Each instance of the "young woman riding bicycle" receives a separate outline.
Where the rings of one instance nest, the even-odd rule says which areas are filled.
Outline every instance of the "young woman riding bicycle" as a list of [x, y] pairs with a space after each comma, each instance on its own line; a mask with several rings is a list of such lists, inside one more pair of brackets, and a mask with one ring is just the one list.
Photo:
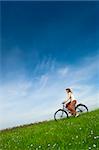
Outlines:
[[66, 104], [66, 108], [71, 111], [69, 112], [76, 117], [79, 116], [79, 112], [78, 114], [75, 109], [75, 104], [76, 106], [77, 101], [74, 96], [72, 90], [69, 88], [66, 89], [66, 90], [68, 98], [66, 98], [68, 99], [64, 101], [63, 104]]

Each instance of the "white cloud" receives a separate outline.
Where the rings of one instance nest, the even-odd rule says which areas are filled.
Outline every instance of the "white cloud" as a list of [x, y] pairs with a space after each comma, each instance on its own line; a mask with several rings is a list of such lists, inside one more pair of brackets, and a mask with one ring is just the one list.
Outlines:
[[66, 67], [62, 68], [61, 67], [58, 71], [59, 75], [65, 77], [66, 77], [66, 76], [68, 72], [68, 68]]
[[[99, 81], [98, 77], [99, 73], [99, 71], [97, 67], [97, 65], [99, 61], [97, 57], [98, 56], [95, 57], [86, 59], [81, 62], [83, 63], [79, 65], [75, 68], [66, 66], [67, 67], [59, 67], [55, 68], [55, 62], [51, 60], [46, 63], [43, 62], [41, 65], [37, 65], [36, 70], [33, 71], [37, 74], [33, 75], [33, 79], [30, 79], [30, 80], [26, 78], [22, 79], [15, 79], [12, 83], [11, 81], [3, 84], [4, 85], [0, 86], [1, 91], [0, 98], [1, 99], [0, 104], [1, 102], [0, 109], [0, 118], [1, 118], [0, 122], [0, 126], [1, 130], [3, 128], [10, 127], [26, 123], [29, 123], [42, 120], [49, 119], [53, 119], [53, 115], [57, 108], [61, 107], [61, 102], [65, 99], [66, 95], [65, 90], [66, 87], [70, 87], [73, 89], [75, 96], [78, 100], [79, 103], [83, 103], [87, 105], [90, 110], [99, 107], [99, 100], [98, 102], [99, 94], [98, 95], [99, 86], [97, 87], [96, 88], [97, 81]], [[47, 69], [45, 70], [43, 74], [37, 76], [38, 69], [42, 71], [42, 67]]]

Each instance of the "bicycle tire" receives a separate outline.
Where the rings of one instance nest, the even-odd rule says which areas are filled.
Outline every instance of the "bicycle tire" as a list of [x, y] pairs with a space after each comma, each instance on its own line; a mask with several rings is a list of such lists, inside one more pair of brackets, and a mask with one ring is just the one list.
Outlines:
[[57, 114], [60, 110], [60, 112], [65, 113], [66, 117], [64, 118], [68, 118], [68, 114], [65, 110], [61, 109], [57, 110], [54, 114], [54, 120], [56, 121], [60, 119], [57, 119], [56, 113]]
[[[88, 107], [86, 105], [82, 104], [78, 104], [75, 108], [75, 110], [78, 112], [77, 110], [78, 108], [80, 113], [85, 113], [86, 112], [87, 114], [88, 110]], [[81, 108], [82, 106], [85, 110], [86, 111], [81, 110], [80, 106]]]

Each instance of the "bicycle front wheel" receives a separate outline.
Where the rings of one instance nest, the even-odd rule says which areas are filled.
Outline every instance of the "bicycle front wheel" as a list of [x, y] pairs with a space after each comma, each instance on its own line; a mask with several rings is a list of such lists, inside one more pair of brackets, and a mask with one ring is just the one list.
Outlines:
[[56, 121], [60, 119], [68, 118], [68, 114], [65, 110], [61, 109], [60, 109], [56, 111], [54, 115], [54, 118]]

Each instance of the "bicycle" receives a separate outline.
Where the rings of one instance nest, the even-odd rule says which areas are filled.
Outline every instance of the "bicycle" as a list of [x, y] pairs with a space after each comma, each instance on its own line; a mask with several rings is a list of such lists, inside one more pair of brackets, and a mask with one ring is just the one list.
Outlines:
[[[69, 118], [71, 116], [72, 116], [70, 112], [65, 106], [65, 104], [63, 104], [63, 108], [62, 109], [58, 109], [54, 114], [54, 118], [56, 121], [60, 119]], [[77, 104], [75, 107], [76, 112], [78, 112], [80, 114], [88, 112], [88, 107], [86, 105], [82, 104]]]

